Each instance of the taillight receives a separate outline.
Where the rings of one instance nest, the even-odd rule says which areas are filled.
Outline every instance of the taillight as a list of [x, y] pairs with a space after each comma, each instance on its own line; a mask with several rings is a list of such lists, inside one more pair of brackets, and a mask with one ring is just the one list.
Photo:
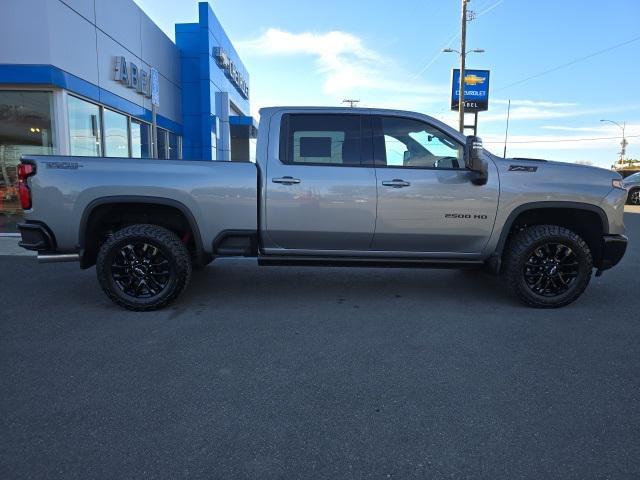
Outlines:
[[18, 188], [21, 207], [25, 210], [31, 209], [32, 205], [31, 198], [31, 193], [29, 188], [27, 184], [27, 178], [35, 174], [35, 166], [31, 164], [22, 163], [18, 165], [17, 175], [18, 173]]

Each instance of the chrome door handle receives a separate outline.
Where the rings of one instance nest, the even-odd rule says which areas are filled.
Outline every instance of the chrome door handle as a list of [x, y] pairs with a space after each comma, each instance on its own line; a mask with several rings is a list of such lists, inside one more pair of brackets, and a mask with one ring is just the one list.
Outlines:
[[389, 186], [395, 188], [400, 188], [407, 187], [411, 185], [410, 182], [405, 181], [401, 179], [394, 179], [390, 181], [382, 181], [382, 185], [385, 186]]
[[286, 176], [278, 178], [273, 178], [271, 182], [286, 185], [290, 185], [297, 184], [301, 183], [300, 179], [294, 178], [290, 176]]

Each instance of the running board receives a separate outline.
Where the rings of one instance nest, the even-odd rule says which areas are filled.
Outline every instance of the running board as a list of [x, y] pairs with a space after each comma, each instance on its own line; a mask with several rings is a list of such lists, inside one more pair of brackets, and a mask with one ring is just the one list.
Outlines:
[[386, 268], [430, 268], [453, 269], [470, 269], [482, 267], [485, 261], [478, 260], [436, 259], [414, 258], [382, 258], [360, 257], [319, 257], [266, 255], [258, 257], [258, 264], [262, 266], [307, 266], [330, 267], [363, 267]]

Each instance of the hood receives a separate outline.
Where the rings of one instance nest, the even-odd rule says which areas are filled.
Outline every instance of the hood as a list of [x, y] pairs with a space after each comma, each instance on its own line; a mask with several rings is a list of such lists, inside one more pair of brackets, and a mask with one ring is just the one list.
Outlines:
[[526, 158], [506, 158], [498, 157], [496, 161], [503, 180], [514, 185], [521, 185], [521, 188], [535, 188], [552, 188], [553, 192], [576, 190], [584, 191], [589, 190], [593, 191], [603, 189], [604, 194], [613, 188], [614, 180], [622, 180], [620, 174], [614, 171], [598, 167], [565, 162]]
[[633, 175], [623, 179], [623, 186], [640, 185], [640, 177], [631, 178]]
[[518, 157], [508, 158], [503, 160], [515, 162], [524, 162], [527, 164], [533, 164], [544, 165], [548, 168], [553, 168], [564, 171], [568, 174], [573, 172], [591, 177], [593, 176], [612, 180], [617, 179], [622, 179], [622, 176], [616, 171], [600, 167], [569, 162], [565, 162], [552, 160], [539, 159]]

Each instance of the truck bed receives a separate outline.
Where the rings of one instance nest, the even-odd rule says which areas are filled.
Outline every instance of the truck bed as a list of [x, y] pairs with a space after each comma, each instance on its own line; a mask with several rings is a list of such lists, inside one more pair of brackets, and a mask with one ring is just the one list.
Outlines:
[[225, 230], [257, 231], [258, 191], [256, 165], [250, 162], [180, 161], [122, 158], [107, 158], [52, 156], [26, 156], [22, 159], [36, 165], [36, 174], [29, 179], [33, 204], [32, 209], [25, 212], [25, 220], [47, 218], [47, 226], [56, 233], [57, 252], [76, 252], [79, 247], [79, 232], [91, 209], [103, 202], [112, 201], [116, 197], [125, 201], [144, 202], [145, 198], [163, 199], [165, 203], [177, 206], [187, 215], [191, 215], [198, 227], [202, 247], [205, 252], [211, 253], [213, 240]]

